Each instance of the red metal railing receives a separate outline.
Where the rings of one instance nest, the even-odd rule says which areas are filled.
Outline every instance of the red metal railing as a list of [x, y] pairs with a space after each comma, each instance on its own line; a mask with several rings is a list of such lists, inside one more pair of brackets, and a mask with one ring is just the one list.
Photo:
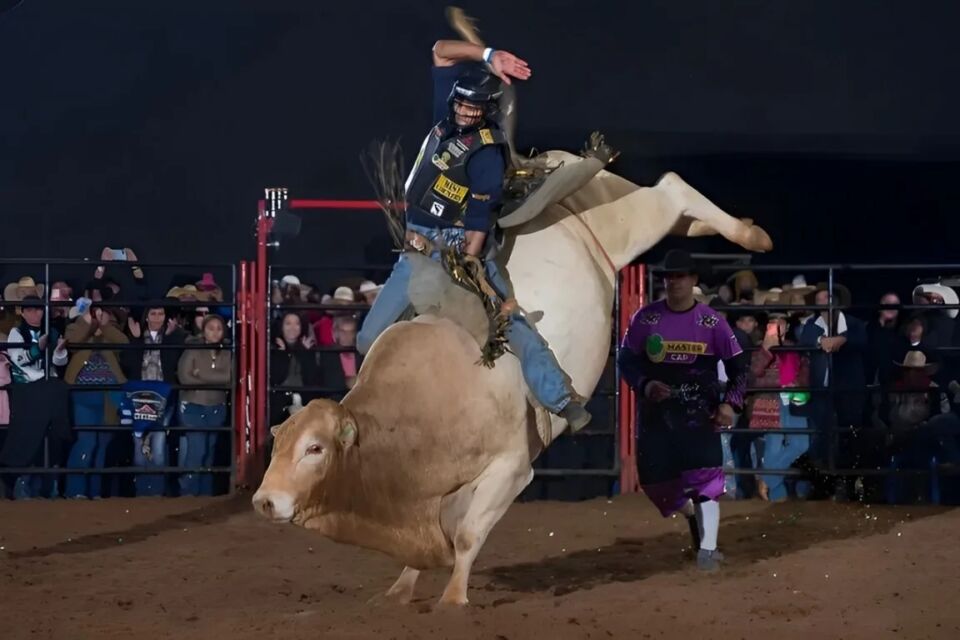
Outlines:
[[[637, 399], [631, 388], [621, 378], [619, 382], [619, 418], [618, 431], [620, 458], [620, 493], [636, 493], [639, 489], [636, 462], [636, 417]], [[626, 267], [620, 272], [619, 301], [619, 329], [618, 341], [622, 341], [633, 315], [646, 301], [646, 266], [641, 264], [634, 264]]]

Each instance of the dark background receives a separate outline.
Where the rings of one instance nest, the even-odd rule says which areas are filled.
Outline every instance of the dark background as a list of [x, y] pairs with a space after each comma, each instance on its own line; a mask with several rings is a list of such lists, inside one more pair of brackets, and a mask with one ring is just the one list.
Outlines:
[[[287, 185], [295, 197], [370, 198], [357, 156], [371, 138], [399, 135], [411, 157], [430, 123], [430, 46], [438, 37], [453, 37], [445, 25], [441, 2], [199, 2], [28, 0], [0, 15], [0, 212], [0, 257], [76, 258], [95, 255], [103, 245], [134, 247], [143, 261], [233, 262], [253, 255], [255, 203], [265, 186]], [[464, 2], [490, 44], [516, 52], [530, 62], [535, 76], [519, 90], [520, 147], [577, 149], [591, 129], [600, 128], [623, 153], [612, 169], [640, 183], [652, 183], [665, 169], [674, 169], [732, 214], [753, 217], [775, 237], [774, 261], [955, 261], [954, 209], [960, 144], [957, 27], [960, 10], [954, 2], [725, 1], [721, 2]], [[277, 258], [281, 262], [320, 264], [390, 261], [384, 225], [377, 213], [315, 213]], [[734, 246], [715, 240], [686, 243], [697, 250], [733, 251]]]

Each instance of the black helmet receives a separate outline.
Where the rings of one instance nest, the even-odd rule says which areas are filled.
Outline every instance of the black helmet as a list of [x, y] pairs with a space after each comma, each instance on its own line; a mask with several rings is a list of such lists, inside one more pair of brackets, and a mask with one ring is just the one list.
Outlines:
[[498, 108], [498, 101], [502, 94], [501, 82], [499, 78], [483, 70], [477, 69], [469, 72], [457, 79], [448, 98], [448, 103], [450, 110], [450, 119], [454, 123], [454, 105], [458, 102], [480, 107], [483, 111], [481, 119], [489, 119], [496, 115]]

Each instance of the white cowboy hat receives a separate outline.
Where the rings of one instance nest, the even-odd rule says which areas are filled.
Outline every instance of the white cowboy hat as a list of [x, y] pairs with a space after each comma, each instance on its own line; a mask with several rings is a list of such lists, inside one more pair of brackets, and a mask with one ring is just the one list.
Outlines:
[[[936, 284], [925, 284], [917, 286], [913, 291], [914, 297], [919, 293], [928, 293], [938, 295], [943, 298], [945, 305], [955, 305], [960, 304], [960, 298], [955, 290], [940, 283]], [[960, 310], [956, 309], [950, 309], [945, 311], [949, 317], [956, 318]]]
[[693, 296], [696, 301], [703, 304], [707, 304], [716, 296], [706, 294], [702, 288], [698, 285], [693, 286]]
[[3, 295], [3, 300], [15, 302], [21, 301], [28, 296], [35, 296], [42, 299], [44, 295], [44, 285], [37, 285], [32, 277], [28, 276], [23, 276], [18, 281], [9, 284], [5, 287]]
[[935, 363], [928, 363], [926, 355], [921, 351], [917, 350], [913, 350], [906, 353], [902, 362], [893, 361], [895, 365], [904, 369], [922, 369], [925, 373], [932, 374], [939, 366]]
[[815, 291], [816, 287], [812, 285], [808, 285], [804, 275], [800, 274], [793, 278], [790, 284], [786, 284], [782, 287], [784, 292], [798, 293], [804, 295], [806, 295]]
[[354, 302], [355, 298], [353, 290], [350, 288], [345, 286], [341, 286], [336, 289], [333, 296], [333, 300], [339, 300], [347, 302]]
[[754, 289], [753, 304], [758, 305], [772, 304], [778, 301], [783, 291], [780, 287], [773, 287], [768, 290]]
[[367, 280], [362, 282], [359, 288], [359, 293], [364, 294], [370, 292], [378, 291], [382, 289], [383, 285], [379, 285], [369, 280]]

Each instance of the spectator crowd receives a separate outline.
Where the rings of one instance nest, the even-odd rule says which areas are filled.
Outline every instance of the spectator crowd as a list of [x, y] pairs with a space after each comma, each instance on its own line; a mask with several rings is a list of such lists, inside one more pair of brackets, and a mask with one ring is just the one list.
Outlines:
[[[226, 474], [207, 471], [228, 466], [234, 378], [232, 306], [212, 273], [174, 275], [162, 296], [150, 297], [151, 287], [134, 251], [105, 248], [90, 279], [71, 283], [69, 278], [50, 282], [49, 292], [32, 276], [24, 275], [4, 286], [0, 309], [0, 488], [4, 497], [97, 499], [110, 496], [211, 495], [228, 490]], [[358, 357], [352, 351], [361, 310], [372, 302], [380, 288], [371, 282], [336, 287], [327, 295], [289, 275], [275, 285], [272, 300], [279, 307], [273, 317], [274, 348], [271, 353], [272, 421], [279, 422], [313, 397], [341, 395], [355, 383]], [[283, 305], [337, 305], [345, 309], [283, 309]], [[55, 469], [49, 473], [6, 472], [26, 467]], [[131, 473], [114, 473], [116, 468], [128, 468]]]
[[[212, 273], [176, 275], [158, 298], [151, 298], [147, 278], [133, 251], [104, 249], [91, 278], [76, 287], [66, 279], [50, 282], [49, 292], [29, 274], [6, 284], [0, 305], [0, 473], [4, 495], [18, 499], [63, 497], [81, 499], [125, 495], [210, 495], [227, 490], [226, 476], [207, 470], [228, 467], [234, 376], [232, 306]], [[891, 485], [880, 476], [830, 476], [830, 469], [931, 468], [942, 471], [960, 466], [960, 334], [957, 304], [960, 278], [917, 283], [902, 309], [900, 293], [889, 290], [870, 304], [854, 306], [851, 290], [841, 283], [827, 284], [808, 285], [802, 274], [786, 284], [763, 288], [755, 272], [743, 269], [716, 287], [698, 286], [696, 298], [725, 314], [750, 361], [749, 398], [733, 432], [724, 435], [725, 464], [757, 473], [728, 476], [728, 495], [777, 501], [819, 495], [874, 499]], [[360, 321], [383, 287], [368, 280], [347, 280], [325, 292], [291, 274], [271, 283], [268, 421], [277, 425], [316, 397], [340, 398], [355, 384], [360, 362], [354, 346]], [[55, 473], [4, 472], [22, 467], [53, 467]], [[112, 473], [118, 467], [133, 468], [131, 473]]]
[[[960, 303], [957, 292], [960, 279], [939, 279], [916, 284], [903, 304], [897, 292], [887, 291], [874, 301], [856, 307], [849, 287], [834, 282], [831, 301], [828, 283], [809, 285], [801, 274], [786, 284], [762, 289], [756, 273], [743, 269], [715, 288], [700, 286], [696, 292], [699, 301], [717, 308], [727, 318], [750, 362], [749, 399], [733, 433], [723, 435], [727, 466], [757, 470], [756, 474], [728, 476], [728, 494], [777, 501], [812, 495], [867, 499], [899, 499], [890, 488], [898, 482], [874, 474], [830, 475], [831, 469], [927, 469], [939, 474], [955, 470], [960, 462], [960, 383], [960, 332], [957, 309], [944, 308]], [[908, 498], [923, 498], [930, 479], [919, 478]], [[772, 472], [787, 469], [789, 474]]]

